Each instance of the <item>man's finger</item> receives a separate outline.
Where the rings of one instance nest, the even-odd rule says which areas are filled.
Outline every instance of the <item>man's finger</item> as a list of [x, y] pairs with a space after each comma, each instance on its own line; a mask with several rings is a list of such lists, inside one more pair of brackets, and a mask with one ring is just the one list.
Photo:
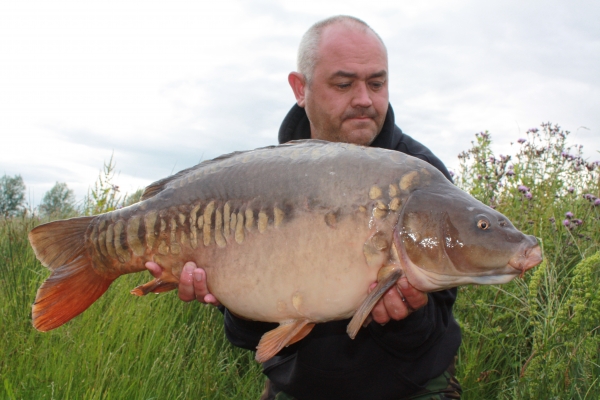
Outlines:
[[210, 293], [208, 289], [207, 284], [206, 274], [204, 270], [200, 268], [196, 268], [193, 272], [193, 281], [195, 296], [196, 299], [201, 302], [216, 305], [220, 304], [214, 296]]
[[428, 297], [426, 293], [422, 292], [415, 288], [409, 283], [405, 277], [403, 277], [398, 281], [397, 286], [409, 307], [411, 310], [416, 310], [425, 306], [428, 301]]
[[150, 261], [145, 263], [145, 267], [147, 268], [154, 278], [158, 279], [161, 275], [162, 273], [162, 269], [157, 263]]
[[211, 304], [215, 306], [219, 306], [220, 304], [220, 303], [216, 298], [215, 296], [209, 293], [204, 297], [204, 301], [208, 304]]
[[403, 301], [403, 297], [400, 292], [395, 285], [387, 291], [383, 298], [383, 302], [385, 306], [387, 312], [390, 318], [396, 320], [400, 320], [406, 318], [409, 314], [411, 310], [407, 306], [407, 304]]
[[193, 273], [196, 266], [193, 262], [189, 262], [184, 265], [180, 277], [178, 295], [181, 300], [187, 302], [194, 300], [196, 297], [194, 290]]

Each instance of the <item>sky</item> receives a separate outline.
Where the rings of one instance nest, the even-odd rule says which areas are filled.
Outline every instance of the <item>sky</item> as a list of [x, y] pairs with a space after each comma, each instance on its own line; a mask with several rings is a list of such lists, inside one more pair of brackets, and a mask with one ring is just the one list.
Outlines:
[[295, 101], [286, 76], [296, 69], [296, 50], [302, 34], [315, 22], [333, 15], [346, 14], [363, 19], [380, 35], [388, 48], [390, 101], [401, 129], [430, 148], [451, 169], [458, 168], [457, 154], [469, 148], [476, 132], [490, 131], [496, 153], [515, 154], [515, 143], [528, 129], [549, 121], [571, 131], [570, 144], [583, 144], [584, 155], [591, 161], [600, 159], [600, 1], [423, 1], [381, 0], [370, 2], [347, 0], [309, 1], [260, 0], [178, 1], [14, 1], [0, 0], [0, 175], [22, 175], [30, 205], [35, 206], [56, 182], [66, 182], [80, 201], [97, 179], [103, 164], [113, 156], [118, 173], [114, 181], [125, 195], [168, 175], [224, 153], [275, 144], [280, 123]]

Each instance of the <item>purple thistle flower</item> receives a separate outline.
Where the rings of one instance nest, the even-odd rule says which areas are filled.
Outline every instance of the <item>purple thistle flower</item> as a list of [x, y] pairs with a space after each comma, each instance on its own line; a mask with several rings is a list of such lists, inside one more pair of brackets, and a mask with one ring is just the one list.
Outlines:
[[573, 219], [573, 222], [577, 225], [579, 226], [583, 224], [583, 221], [580, 219]]
[[573, 218], [574, 214], [570, 211], [566, 213], [565, 212], [565, 217], [569, 219]]
[[569, 193], [573, 193], [575, 189], [574, 187], [570, 187], [567, 189]]
[[565, 227], [569, 227], [570, 225], [570, 220], [566, 219], [565, 220], [564, 219], [562, 223]]
[[523, 138], [520, 138], [516, 141], [520, 144], [524, 144], [523, 143], [527, 142], [527, 140]]
[[515, 174], [515, 172], [514, 171], [509, 169], [506, 173], [508, 176], [514, 176]]
[[453, 177], [455, 176], [455, 173], [452, 171], [450, 170], [448, 171], [450, 176]]
[[598, 198], [594, 201], [593, 205], [596, 206], [600, 206], [600, 198]]
[[551, 223], [555, 223], [555, 218], [554, 217], [550, 217], [549, 220]]
[[568, 157], [569, 155], [568, 153], [563, 151], [562, 153], [561, 151], [561, 156], [564, 158]]
[[593, 195], [588, 193], [583, 196], [586, 200], [591, 201], [593, 201], [597, 198]]
[[531, 199], [532, 198], [532, 194], [529, 192], [528, 191], [525, 195], [525, 196], [527, 199]]
[[488, 137], [489, 139], [489, 133], [485, 132], [481, 132], [480, 134], [482, 137], [487, 139]]
[[525, 193], [529, 191], [530, 189], [527, 187], [523, 185], [519, 185], [517, 189], [518, 189], [519, 192]]

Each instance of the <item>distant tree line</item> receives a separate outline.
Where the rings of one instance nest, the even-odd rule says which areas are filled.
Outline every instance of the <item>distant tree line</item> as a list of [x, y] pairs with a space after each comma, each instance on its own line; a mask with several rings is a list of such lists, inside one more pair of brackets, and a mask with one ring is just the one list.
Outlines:
[[122, 196], [118, 186], [113, 183], [115, 165], [111, 156], [109, 163], [105, 163], [97, 181], [85, 197], [82, 203], [78, 205], [73, 191], [63, 182], [58, 182], [46, 193], [37, 209], [28, 209], [25, 197], [26, 186], [21, 175], [8, 176], [6, 174], [0, 178], [0, 216], [7, 218], [33, 213], [45, 218], [54, 219], [67, 218], [82, 215], [94, 215], [131, 205], [139, 201], [144, 189], [139, 189], [132, 194]]
[[0, 178], [0, 214], [6, 218], [27, 214], [29, 212], [38, 214], [44, 217], [67, 217], [77, 215], [79, 211], [76, 206], [74, 191], [68, 188], [66, 183], [57, 182], [44, 196], [37, 210], [28, 209], [25, 194], [26, 187], [21, 175], [8, 176], [6, 174]]

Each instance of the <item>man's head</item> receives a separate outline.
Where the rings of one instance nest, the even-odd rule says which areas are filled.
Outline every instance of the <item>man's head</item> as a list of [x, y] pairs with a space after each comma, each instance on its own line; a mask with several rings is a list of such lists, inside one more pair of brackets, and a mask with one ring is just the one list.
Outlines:
[[305, 108], [310, 122], [311, 138], [318, 139], [367, 145], [371, 143], [382, 129], [388, 106], [388, 76], [387, 51], [379, 36], [364, 22], [355, 18], [346, 16], [336, 16], [317, 23], [310, 28], [303, 37], [299, 48], [298, 59], [298, 72], [291, 72], [288, 80], [295, 94], [298, 105]]

